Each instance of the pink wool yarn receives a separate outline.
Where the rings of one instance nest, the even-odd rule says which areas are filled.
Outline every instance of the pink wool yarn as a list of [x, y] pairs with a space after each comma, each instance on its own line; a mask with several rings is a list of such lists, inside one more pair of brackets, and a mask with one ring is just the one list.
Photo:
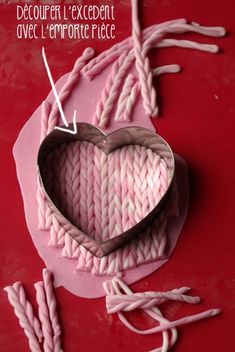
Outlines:
[[135, 82], [135, 79], [133, 75], [129, 73], [125, 80], [122, 91], [121, 92], [118, 100], [116, 113], [115, 116], [115, 121], [120, 121], [122, 120], [122, 116], [124, 112], [126, 107], [126, 103], [127, 99], [130, 94], [132, 88]]
[[[131, 227], [143, 217], [150, 212], [167, 188], [168, 180], [167, 165], [161, 161], [160, 157], [147, 148], [139, 146], [126, 146], [116, 150], [107, 156], [97, 147], [87, 142], [74, 142], [59, 148], [59, 153], [56, 149], [48, 158], [55, 162], [46, 164], [49, 169], [45, 172], [52, 173], [52, 180], [57, 180], [52, 187], [51, 191], [56, 197], [58, 203], [67, 215], [85, 231], [90, 230], [89, 234], [104, 241], [115, 236]], [[65, 229], [55, 215], [52, 215], [52, 221], [50, 245], [54, 247], [63, 247], [63, 256], [76, 257], [74, 250], [80, 258], [85, 251], [78, 250], [78, 246], [71, 240], [69, 240]], [[158, 241], [153, 244], [154, 250], [150, 250], [150, 243], [144, 250], [147, 241], [153, 240], [150, 235], [143, 238], [143, 246], [132, 247], [131, 253], [137, 251], [134, 257], [140, 260], [151, 254], [158, 256], [158, 250], [164, 255], [164, 244], [157, 249]], [[100, 262], [100, 267], [97, 263], [97, 259], [93, 259], [94, 269], [99, 267], [102, 273], [107, 270], [111, 270], [112, 266], [108, 269], [109, 260]], [[157, 236], [164, 232], [167, 223], [162, 222], [163, 230], [162, 232], [155, 221], [155, 232]], [[136, 260], [130, 261], [124, 257], [122, 258], [123, 266], [136, 264]], [[120, 268], [119, 259], [116, 270]], [[89, 222], [87, 215], [90, 210]], [[116, 261], [119, 256], [115, 255]], [[60, 159], [64, 160], [61, 164]]]
[[[126, 52], [122, 53], [122, 54], [117, 61], [115, 61], [112, 67], [110, 75], [109, 75], [105, 86], [101, 94], [101, 99], [98, 103], [96, 108], [96, 112], [94, 118], [94, 124], [97, 125], [102, 128], [106, 126], [108, 119], [108, 115], [112, 108], [113, 104], [112, 104], [115, 99], [117, 95], [117, 90], [120, 85], [122, 77], [126, 73], [120, 70], [121, 67], [126, 59]], [[120, 77], [120, 73], [121, 71], [121, 77], [117, 78], [118, 73]]]
[[51, 109], [51, 103], [50, 105], [47, 101], [43, 101], [42, 105], [41, 122], [41, 142], [45, 138], [48, 133], [48, 125], [49, 117]]

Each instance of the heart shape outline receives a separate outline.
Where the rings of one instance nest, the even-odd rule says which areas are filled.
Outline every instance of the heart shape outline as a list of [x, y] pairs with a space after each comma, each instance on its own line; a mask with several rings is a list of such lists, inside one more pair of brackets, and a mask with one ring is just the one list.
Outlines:
[[[70, 235], [70, 236], [94, 255], [101, 258], [123, 245], [128, 241], [132, 239], [147, 227], [153, 220], [156, 216], [169, 193], [174, 175], [175, 169], [175, 164], [174, 155], [168, 143], [159, 135], [152, 131], [142, 127], [133, 126], [121, 128], [110, 133], [106, 134], [98, 128], [88, 123], [82, 122], [77, 122], [77, 134], [69, 134], [56, 129], [46, 136], [39, 148], [37, 160], [37, 170], [40, 184], [50, 207], [60, 224]], [[88, 234], [84, 232], [62, 213], [53, 200], [50, 195], [46, 181], [47, 177], [44, 166], [47, 155], [54, 149], [65, 143], [75, 142], [73, 141], [85, 141], [93, 144], [106, 154], [110, 153], [116, 149], [132, 144], [139, 145], [149, 148], [165, 160], [167, 166], [169, 179], [168, 188], [160, 200], [152, 210], [140, 221], [130, 228], [114, 238], [104, 241], [100, 241], [92, 237]]]

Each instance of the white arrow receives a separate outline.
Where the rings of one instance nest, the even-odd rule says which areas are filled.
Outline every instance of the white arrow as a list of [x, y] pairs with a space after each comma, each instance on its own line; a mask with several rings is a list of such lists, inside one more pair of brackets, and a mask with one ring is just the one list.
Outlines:
[[76, 116], [77, 112], [78, 111], [74, 110], [73, 119], [73, 129], [69, 129], [69, 124], [64, 113], [55, 85], [51, 74], [49, 66], [47, 60], [44, 47], [42, 47], [42, 55], [44, 63], [52, 89], [55, 99], [57, 103], [61, 118], [62, 118], [64, 125], [68, 128], [64, 128], [57, 126], [54, 128], [62, 131], [65, 132], [72, 134], [76, 134], [77, 132]]

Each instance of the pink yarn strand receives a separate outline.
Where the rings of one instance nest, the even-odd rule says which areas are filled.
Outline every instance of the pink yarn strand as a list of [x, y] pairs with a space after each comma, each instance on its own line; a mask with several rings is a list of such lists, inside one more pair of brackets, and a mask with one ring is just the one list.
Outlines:
[[[203, 319], [215, 316], [221, 313], [220, 309], [212, 309], [170, 322], [162, 316], [162, 314], [159, 309], [155, 305], [163, 302], [167, 299], [178, 299], [185, 302], [192, 303], [198, 303], [201, 299], [198, 297], [193, 297], [184, 295], [190, 288], [185, 287], [164, 293], [150, 292], [139, 294], [134, 294], [126, 284], [118, 277], [116, 277], [111, 281], [104, 283], [104, 289], [106, 293], [106, 304], [108, 312], [116, 312], [110, 306], [114, 301], [118, 301], [118, 305], [116, 306], [119, 318], [129, 329], [136, 333], [144, 335], [158, 332], [162, 332], [163, 336], [163, 346], [154, 350], [155, 352], [166, 351], [177, 341], [177, 333], [175, 329], [178, 326], [194, 322]], [[150, 329], [144, 330], [140, 330], [134, 327], [126, 318], [121, 311], [125, 311], [128, 306], [130, 311], [131, 310], [138, 308], [142, 309], [154, 319], [160, 323], [160, 325]], [[147, 295], [152, 300], [151, 304], [143, 302]], [[172, 336], [170, 341], [167, 333], [168, 329], [172, 331]], [[161, 301], [154, 301], [157, 297]], [[140, 299], [139, 304], [136, 304], [139, 298]]]
[[43, 336], [44, 336], [43, 348], [45, 352], [53, 352], [54, 350], [53, 332], [50, 319], [49, 314], [44, 287], [44, 286], [43, 282], [39, 282], [35, 284], [34, 284], [36, 292], [36, 298], [38, 306], [38, 313], [40, 321], [41, 321], [42, 327]]
[[43, 352], [62, 352], [60, 334], [61, 336], [61, 331], [56, 310], [56, 300], [53, 292], [53, 288], [51, 274], [48, 269], [43, 269], [43, 278], [44, 282], [39, 282], [34, 285], [36, 290], [36, 298], [38, 305], [38, 311], [40, 322], [33, 313], [33, 309], [30, 303], [27, 299], [24, 289], [21, 283], [17, 282], [11, 286], [6, 287], [3, 289], [7, 292], [9, 301], [13, 307], [15, 313], [19, 320], [20, 326], [23, 328], [26, 335], [28, 337], [30, 350], [33, 352], [41, 352], [41, 348], [40, 343], [43, 343]]
[[140, 26], [138, 20], [138, 0], [132, 0], [132, 32], [134, 47], [134, 51], [136, 62], [136, 67], [139, 77], [141, 88], [141, 92], [143, 99], [144, 108], [147, 115], [152, 117], [157, 116], [158, 112], [158, 108], [156, 104], [156, 93], [154, 88], [152, 84], [152, 73], [150, 68], [149, 61], [146, 55], [143, 50], [142, 41], [142, 36]]
[[51, 108], [51, 104], [46, 101], [45, 100], [42, 104], [41, 124], [41, 143], [46, 136], [48, 132], [48, 121]]
[[29, 321], [29, 322], [34, 329], [34, 330], [39, 342], [41, 343], [42, 341], [43, 336], [40, 323], [36, 316], [34, 315], [32, 306], [28, 300], [27, 300], [25, 291], [23, 286], [20, 282], [16, 282], [13, 286], [17, 294], [18, 294], [19, 300], [21, 304], [24, 308], [25, 309], [25, 313]]
[[126, 103], [129, 96], [131, 92], [133, 86], [135, 82], [135, 80], [132, 74], [129, 74], [126, 79], [124, 83], [123, 87], [118, 100], [116, 113], [115, 116], [115, 121], [122, 121], [122, 116], [124, 112], [126, 107]]
[[41, 348], [39, 343], [39, 339], [41, 340], [40, 326], [38, 321], [37, 321], [35, 316], [33, 315], [32, 308], [29, 302], [25, 298], [25, 293], [21, 283], [15, 283], [13, 286], [9, 286], [4, 288], [8, 295], [8, 299], [10, 303], [14, 309], [15, 314], [19, 321], [19, 323], [28, 339], [29, 347], [32, 352], [41, 352]]
[[[159, 179], [161, 174], [159, 156], [151, 153], [143, 146], [142, 150], [139, 146], [127, 146], [113, 152], [106, 157], [100, 150], [91, 143], [83, 142], [74, 142], [54, 150], [51, 156], [52, 163], [48, 162], [46, 172], [51, 177], [58, 180], [53, 189], [58, 198], [58, 203], [65, 213], [69, 213], [78, 226], [83, 225], [91, 236], [96, 236], [96, 239], [108, 240], [135, 225], [136, 221], [153, 207], [155, 197], [158, 202], [161, 193], [165, 188], [166, 178]], [[112, 274], [140, 264], [145, 261], [150, 261], [164, 255], [166, 240], [165, 228], [167, 221], [153, 224], [151, 229], [142, 233], [141, 240], [137, 239], [130, 242], [129, 246], [125, 247], [102, 260], [95, 258], [75, 241], [71, 239], [67, 232], [65, 223], [61, 223], [60, 219], [52, 213], [52, 222], [49, 245], [56, 248], [62, 248], [62, 256], [78, 260], [77, 270], [86, 270], [98, 275]], [[90, 212], [88, 218], [83, 216], [86, 209]], [[153, 187], [155, 193], [149, 192], [148, 187]], [[166, 168], [166, 164], [162, 164], [162, 171]], [[164, 183], [164, 187], [160, 187], [160, 182]], [[65, 179], [65, 172], [69, 173]], [[135, 192], [132, 188], [135, 183]], [[143, 210], [140, 204], [144, 203]], [[78, 171], [82, 168], [82, 174]], [[144, 159], [148, 160], [145, 165]]]
[[52, 276], [51, 272], [47, 269], [43, 269], [43, 280], [46, 298], [47, 305], [52, 328], [53, 338], [54, 348], [53, 352], [61, 352], [61, 330], [57, 313], [57, 305], [55, 296], [53, 291]]
[[216, 53], [219, 51], [219, 47], [217, 45], [211, 44], [202, 44], [197, 42], [186, 40], [169, 39], [171, 38], [167, 39], [164, 39], [158, 43], [157, 42], [156, 48], [178, 47], [181, 48], [193, 49], [207, 52], [212, 53]]
[[[175, 20], [169, 21], [149, 27], [143, 31], [144, 51], [146, 52], [154, 46], [161, 47], [172, 46], [168, 40], [169, 39], [164, 39], [161, 41], [162, 36], [167, 33], [177, 33], [181, 34], [190, 31], [194, 32], [199, 34], [206, 35], [213, 37], [221, 37], [225, 35], [225, 29], [222, 27], [208, 27], [200, 26], [194, 23], [190, 24], [187, 24], [185, 19]], [[115, 45], [111, 48], [101, 54], [96, 58], [90, 61], [84, 68], [84, 74], [91, 79], [101, 72], [109, 63], [114, 61], [122, 54], [124, 50], [131, 50], [133, 46], [132, 38], [128, 38], [122, 42]], [[175, 41], [174, 46], [184, 47], [201, 50], [214, 53], [218, 52], [218, 45], [213, 45], [196, 43], [189, 41]]]
[[113, 103], [116, 98], [117, 94], [118, 86], [119, 88], [123, 75], [123, 70], [120, 71], [120, 67], [121, 68], [123, 63], [126, 58], [126, 52], [124, 52], [119, 58], [117, 61], [115, 61], [112, 67], [110, 75], [109, 75], [105, 86], [101, 94], [101, 100], [98, 102], [94, 118], [94, 124], [99, 126], [100, 127], [106, 127], [109, 118], [109, 114], [111, 111], [113, 107]]

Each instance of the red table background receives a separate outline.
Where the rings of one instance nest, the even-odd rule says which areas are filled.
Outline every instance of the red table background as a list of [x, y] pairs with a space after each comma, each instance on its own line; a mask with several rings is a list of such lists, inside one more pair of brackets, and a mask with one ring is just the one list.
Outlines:
[[[223, 51], [218, 55], [183, 49], [163, 49], [155, 53], [152, 64], [179, 63], [183, 68], [182, 74], [165, 76], [159, 79], [158, 88], [161, 104], [161, 117], [156, 122], [159, 133], [169, 142], [173, 149], [185, 159], [189, 166], [190, 190], [190, 203], [188, 216], [176, 248], [169, 262], [158, 271], [133, 286], [134, 290], [166, 290], [186, 285], [193, 288], [193, 293], [204, 297], [203, 303], [195, 307], [184, 304], [173, 304], [166, 308], [166, 314], [169, 318], [174, 319], [212, 307], [220, 307], [223, 311], [222, 316], [180, 328], [180, 339], [173, 351], [189, 352], [208, 351], [219, 352], [232, 350], [235, 343], [235, 225], [234, 217], [235, 201], [234, 179], [235, 169], [235, 101], [234, 97], [235, 83], [235, 2], [231, 0], [218, 1], [212, 0], [143, 0], [141, 22], [143, 27], [169, 19], [184, 17], [205, 25], [220, 25], [226, 27], [229, 33], [225, 38], [217, 39], [188, 34], [184, 38], [217, 43]], [[54, 63], [52, 68], [54, 79], [58, 78], [71, 69], [75, 60], [88, 44], [100, 52], [131, 34], [131, 11], [130, 0], [114, 1], [116, 17], [116, 40], [80, 40], [20, 40], [16, 38], [16, 4], [0, 4], [0, 156], [1, 171], [0, 178], [1, 214], [0, 257], [1, 279], [0, 302], [0, 348], [1, 352], [28, 351], [27, 341], [1, 287], [19, 280], [23, 282], [35, 307], [35, 297], [33, 283], [41, 279], [41, 271], [44, 265], [31, 241], [25, 222], [22, 200], [15, 170], [12, 148], [20, 129], [49, 92], [50, 87], [41, 58], [41, 47], [45, 44], [50, 62]], [[116, 316], [107, 316], [103, 299], [86, 300], [76, 297], [60, 287], [56, 291], [63, 331], [64, 350], [70, 352], [77, 351], [146, 351], [158, 346], [161, 340], [161, 335], [137, 336], [121, 324]], [[137, 313], [132, 315], [142, 328], [151, 321], [138, 317]], [[92, 4], [100, 1], [83, 1]]]

